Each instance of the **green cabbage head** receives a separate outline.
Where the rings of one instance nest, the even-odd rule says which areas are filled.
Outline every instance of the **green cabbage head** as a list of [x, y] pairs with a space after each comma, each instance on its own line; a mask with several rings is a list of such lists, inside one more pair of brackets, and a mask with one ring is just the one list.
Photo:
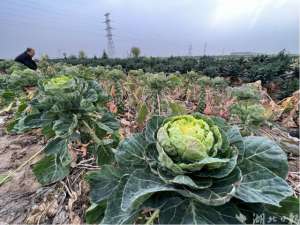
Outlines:
[[170, 157], [174, 158], [175, 161], [179, 161], [194, 162], [205, 158], [217, 151], [217, 149], [221, 147], [222, 143], [222, 139], [221, 134], [218, 127], [214, 126], [210, 127], [207, 122], [202, 119], [197, 119], [189, 115], [184, 116], [179, 116], [174, 118], [170, 121], [163, 125], [158, 131], [157, 138], [160, 145]]
[[219, 128], [210, 120], [206, 117], [189, 115], [178, 116], [172, 117], [159, 128], [157, 134], [157, 143], [156, 143], [159, 154], [159, 159], [161, 164], [177, 173], [183, 173], [186, 171], [191, 171], [200, 170], [204, 167], [211, 169], [220, 168], [223, 164], [228, 162], [231, 155], [232, 149], [225, 149], [229, 152], [226, 157], [221, 153], [224, 149], [223, 137]]
[[58, 76], [50, 79], [50, 80], [45, 81], [43, 85], [45, 91], [55, 91], [67, 89], [72, 88], [75, 84], [75, 82], [73, 78], [65, 75], [61, 75], [63, 76]]

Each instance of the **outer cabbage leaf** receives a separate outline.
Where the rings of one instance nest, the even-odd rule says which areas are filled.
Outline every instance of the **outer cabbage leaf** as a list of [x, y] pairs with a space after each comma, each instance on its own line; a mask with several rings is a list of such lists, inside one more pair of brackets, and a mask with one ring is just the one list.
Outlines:
[[198, 202], [180, 197], [180, 196], [164, 194], [158, 194], [144, 203], [143, 207], [148, 208], [158, 209], [159, 211], [158, 223], [161, 224], [240, 224], [243, 222], [239, 220], [242, 214], [234, 204], [228, 203], [224, 205], [217, 207], [210, 206], [204, 205]]
[[122, 179], [116, 190], [108, 200], [107, 202], [107, 206], [103, 220], [102, 219], [101, 224], [133, 224], [134, 220], [139, 212], [141, 210], [137, 209], [133, 209], [129, 208], [128, 210], [124, 211], [121, 207], [121, 202], [122, 202], [125, 183], [125, 179]]
[[71, 159], [67, 146], [68, 140], [64, 139], [57, 138], [50, 141], [46, 146], [44, 150], [46, 156], [35, 164], [33, 167], [33, 171], [39, 182], [43, 185], [45, 185], [56, 182], [63, 179], [67, 175], [69, 174]]
[[232, 155], [226, 162], [222, 167], [214, 169], [215, 170], [202, 170], [197, 172], [196, 175], [197, 176], [201, 177], [205, 177], [220, 178], [225, 177], [231, 173], [233, 171], [237, 164], [238, 152], [235, 148], [232, 152]]
[[100, 224], [103, 218], [104, 218], [105, 212], [107, 205], [107, 201], [104, 201], [97, 204], [96, 203], [92, 203], [90, 207], [86, 210], [85, 215], [85, 219], [86, 223], [91, 224]]
[[146, 157], [146, 152], [148, 144], [142, 134], [137, 134], [135, 135], [134, 135], [130, 138], [125, 139], [122, 143], [120, 143], [115, 153], [115, 156], [116, 160], [120, 166], [126, 170], [131, 169], [139, 168], [140, 167], [144, 168], [146, 163], [147, 158]]
[[286, 222], [287, 221], [292, 224], [300, 224], [300, 214], [299, 210], [300, 206], [300, 199], [292, 196], [290, 197], [289, 197], [280, 202], [280, 207], [278, 207], [270, 205], [265, 205], [264, 207], [266, 212], [267, 212], [272, 215], [274, 215], [280, 218], [281, 219], [277, 221], [280, 222], [281, 222], [283, 218]]
[[[287, 157], [284, 151], [273, 141], [264, 137], [249, 136], [244, 138], [245, 151], [243, 157], [243, 159], [249, 160], [262, 166], [268, 169], [277, 175], [284, 179], [285, 179], [287, 175], [288, 169]], [[239, 162], [243, 164], [243, 161]]]
[[229, 128], [228, 128], [226, 132], [226, 135], [230, 144], [230, 145], [234, 145], [238, 150], [240, 156], [242, 157], [244, 155], [245, 149], [245, 145], [244, 140], [241, 134], [240, 133], [239, 128], [237, 126], [233, 126]]
[[195, 190], [184, 188], [177, 187], [176, 185], [170, 185], [163, 182], [159, 177], [149, 174], [149, 171], [138, 169], [131, 174], [125, 186], [122, 201], [122, 209], [126, 210], [132, 207], [136, 207], [147, 199], [153, 194], [159, 192], [175, 192], [186, 197], [193, 199], [207, 205], [215, 205], [215, 206], [224, 204], [230, 200], [235, 191], [236, 183], [240, 181], [241, 176], [239, 170], [235, 170], [231, 175], [227, 177], [217, 181], [210, 187], [206, 189], [200, 190]]
[[148, 143], [156, 143], [156, 134], [158, 129], [163, 123], [165, 119], [164, 117], [160, 116], [153, 116], [148, 122], [144, 131], [144, 135]]
[[91, 172], [87, 174], [86, 179], [89, 183], [91, 188], [90, 197], [92, 202], [94, 203], [98, 203], [102, 201], [107, 199], [115, 190], [118, 186], [120, 182], [122, 175], [121, 171], [111, 166], [105, 165], [100, 169], [101, 170], [95, 172]]
[[279, 206], [280, 202], [289, 196], [293, 194], [292, 188], [288, 185], [286, 181], [272, 172], [266, 168], [260, 165], [249, 160], [243, 160], [243, 163], [239, 165], [243, 175], [242, 180], [234, 196], [246, 202], [255, 203], [264, 203], [272, 205]]

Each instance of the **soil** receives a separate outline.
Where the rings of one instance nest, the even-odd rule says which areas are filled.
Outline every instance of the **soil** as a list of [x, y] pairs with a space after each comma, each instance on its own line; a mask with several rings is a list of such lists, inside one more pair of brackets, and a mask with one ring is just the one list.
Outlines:
[[[84, 211], [88, 208], [89, 204], [88, 196], [89, 188], [83, 178], [85, 170], [75, 168], [65, 181], [44, 187], [40, 186], [31, 170], [31, 166], [43, 156], [39, 155], [24, 167], [14, 174], [10, 179], [0, 186], [0, 224], [37, 224], [41, 223], [46, 224], [80, 224], [84, 223]], [[16, 169], [30, 158], [41, 149], [44, 145], [41, 135], [37, 132], [18, 135], [7, 135], [0, 126], [0, 175], [6, 175], [8, 171], [11, 171]]]
[[[27, 165], [6, 182], [0, 186], [0, 223], [23, 223], [26, 217], [32, 197], [40, 187], [31, 170], [30, 165]], [[3, 130], [0, 139], [0, 175], [6, 175], [8, 171], [14, 170], [42, 148], [39, 138], [36, 134], [10, 135], [3, 135]], [[30, 163], [34, 163], [37, 159], [37, 158]]]

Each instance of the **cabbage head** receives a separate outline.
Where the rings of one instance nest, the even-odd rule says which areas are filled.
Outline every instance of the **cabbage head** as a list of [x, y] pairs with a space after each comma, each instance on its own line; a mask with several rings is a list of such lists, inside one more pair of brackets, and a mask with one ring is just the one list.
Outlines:
[[69, 76], [65, 75], [61, 75], [63, 76], [58, 76], [45, 81], [44, 80], [43, 86], [45, 91], [50, 91], [48, 92], [57, 91], [61, 91], [67, 89], [69, 89], [75, 86], [75, 82], [73, 78]]
[[217, 126], [209, 126], [209, 124], [202, 119], [198, 119], [192, 116], [189, 115], [185, 116], [178, 116], [174, 118], [163, 126], [158, 130], [157, 139], [158, 148], [163, 148], [167, 155], [176, 161], [181, 162], [195, 162], [206, 158], [210, 155], [215, 155], [216, 151], [221, 147], [222, 143], [222, 139], [221, 134]]
[[161, 165], [171, 170], [172, 172], [182, 174], [194, 171], [199, 171], [203, 169], [209, 170], [213, 170], [224, 166], [237, 157], [237, 151], [235, 148], [228, 145], [228, 141], [220, 128], [214, 124], [212, 120], [199, 114], [197, 115], [188, 115], [171, 117], [158, 129], [156, 137], [156, 146], [158, 153], [158, 159]]

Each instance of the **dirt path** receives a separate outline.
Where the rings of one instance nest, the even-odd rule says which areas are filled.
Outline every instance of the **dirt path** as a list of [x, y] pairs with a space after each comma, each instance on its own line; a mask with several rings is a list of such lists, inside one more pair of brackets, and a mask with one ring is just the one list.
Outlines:
[[[30, 208], [32, 197], [36, 192], [40, 186], [34, 176], [30, 168], [30, 165], [27, 165], [8, 181], [0, 186], [0, 223], [23, 223]], [[41, 140], [36, 134], [32, 135], [28, 134], [20, 135], [5, 135], [0, 131], [0, 175], [6, 174], [10, 170], [14, 170], [41, 149], [42, 145], [38, 142]]]

